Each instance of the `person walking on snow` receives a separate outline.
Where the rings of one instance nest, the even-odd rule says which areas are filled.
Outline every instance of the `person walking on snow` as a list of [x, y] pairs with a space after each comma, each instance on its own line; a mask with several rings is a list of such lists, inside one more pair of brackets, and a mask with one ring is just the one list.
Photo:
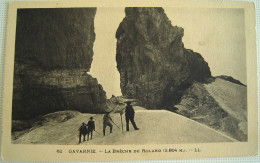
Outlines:
[[112, 130], [113, 126], [111, 122], [113, 122], [114, 123], [110, 115], [110, 112], [106, 112], [103, 118], [103, 135], [105, 136], [106, 125], [107, 126], [111, 127], [110, 128], [110, 133], [112, 133]]
[[126, 126], [126, 131], [129, 131], [129, 120], [130, 120], [135, 130], [139, 130], [139, 128], [137, 127], [135, 122], [134, 119], [135, 112], [132, 106], [131, 105], [131, 101], [127, 101], [127, 105], [125, 111]]
[[89, 122], [88, 120], [88, 124], [87, 124], [89, 132], [88, 133], [88, 139], [89, 141], [89, 134], [91, 134], [91, 138], [90, 139], [92, 139], [93, 133], [94, 130], [95, 132], [95, 121], [94, 123], [93, 118], [91, 115]]
[[83, 134], [83, 139], [84, 137], [83, 141], [85, 141], [85, 137], [88, 132], [87, 125], [84, 123], [83, 122], [79, 129], [78, 132], [79, 130], [79, 143], [81, 143], [81, 137]]

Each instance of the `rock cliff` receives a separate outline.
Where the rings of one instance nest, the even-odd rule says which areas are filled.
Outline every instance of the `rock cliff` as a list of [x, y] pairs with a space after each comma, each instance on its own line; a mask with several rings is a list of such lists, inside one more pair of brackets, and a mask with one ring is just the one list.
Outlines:
[[19, 9], [17, 15], [17, 26], [15, 52], [14, 80], [13, 101], [12, 115], [13, 119], [31, 118], [40, 115], [61, 110], [77, 110], [83, 112], [97, 113], [104, 111], [106, 103], [106, 94], [101, 85], [98, 84], [97, 80], [86, 72], [90, 70], [93, 54], [93, 43], [95, 39], [94, 26], [95, 8], [87, 8], [67, 9]]
[[172, 26], [170, 21], [162, 8], [126, 8], [125, 11], [126, 16], [120, 24], [116, 32], [117, 44], [117, 52], [116, 57], [117, 63], [117, 67], [120, 73], [121, 87], [122, 94], [128, 98], [137, 98], [142, 106], [152, 109], [169, 107], [179, 102], [184, 90], [190, 86], [193, 81], [198, 81], [202, 82], [211, 76], [211, 73], [207, 63], [204, 60], [201, 55], [191, 50], [185, 49], [182, 40], [184, 33], [183, 27]]
[[18, 9], [17, 18], [16, 43], [15, 48], [15, 61], [27, 62], [31, 65], [46, 70], [60, 69], [83, 68], [88, 71], [90, 69], [93, 55], [93, 44], [95, 39], [94, 26], [94, 20], [96, 9], [94, 8], [79, 8], [75, 9], [69, 8], [60, 8], [58, 9]]

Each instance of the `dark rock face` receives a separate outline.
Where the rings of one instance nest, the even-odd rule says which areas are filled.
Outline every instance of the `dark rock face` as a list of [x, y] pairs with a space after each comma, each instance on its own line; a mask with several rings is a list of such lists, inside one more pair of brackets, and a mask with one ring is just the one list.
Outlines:
[[116, 57], [117, 63], [117, 67], [120, 73], [121, 86], [122, 94], [128, 98], [136, 98], [140, 101], [141, 105], [150, 108], [159, 108], [171, 106], [179, 102], [184, 90], [194, 81], [204, 81], [211, 76], [211, 73], [207, 63], [203, 59], [200, 54], [196, 53], [191, 50], [185, 49], [182, 40], [184, 33], [183, 27], [172, 26], [170, 21], [167, 17], [162, 8], [126, 8], [125, 10], [126, 16], [120, 25], [116, 33], [117, 43], [117, 52]]
[[92, 47], [95, 39], [94, 26], [94, 19], [96, 8], [85, 8], [83, 9], [24, 9], [18, 10], [17, 21], [17, 31], [15, 53], [14, 82], [12, 115], [14, 119], [32, 118], [33, 117], [61, 110], [77, 110], [83, 112], [100, 113], [106, 108], [106, 94], [101, 85], [99, 85], [96, 79], [86, 73], [90, 69], [92, 60], [93, 52]]
[[16, 36], [15, 57], [15, 61], [28, 62], [32, 66], [47, 70], [58, 69], [85, 68], [83, 69], [89, 70], [91, 65], [93, 53], [93, 49], [92, 49], [95, 38], [94, 27], [94, 17], [96, 12], [96, 8], [79, 8], [77, 9], [61, 8], [59, 9], [19, 9], [17, 15], [17, 27]]

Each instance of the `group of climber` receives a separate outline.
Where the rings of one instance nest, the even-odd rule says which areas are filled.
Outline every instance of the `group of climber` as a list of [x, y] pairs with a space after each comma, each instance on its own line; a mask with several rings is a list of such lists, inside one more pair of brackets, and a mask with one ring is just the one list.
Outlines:
[[[92, 139], [93, 133], [94, 130], [95, 132], [95, 123], [92, 116], [91, 115], [89, 122], [88, 120], [88, 124], [82, 123], [82, 124], [79, 129], [79, 143], [81, 143], [81, 138], [83, 135], [83, 141], [86, 141], [85, 138], [87, 134], [87, 140], [89, 140], [89, 135], [91, 136], [90, 139]], [[126, 127], [126, 131], [129, 131], [129, 121], [131, 122], [135, 130], [139, 130], [139, 128], [137, 127], [135, 122], [134, 119], [135, 112], [131, 104], [131, 101], [127, 101], [127, 105], [125, 109], [125, 112], [123, 109], [120, 113], [121, 116], [125, 113]], [[106, 127], [109, 126], [110, 128], [110, 133], [112, 133], [113, 126], [112, 122], [113, 123], [119, 128], [114, 122], [111, 117], [110, 114], [110, 112], [106, 112], [104, 116], [103, 117], [103, 136], [107, 135], [106, 134]], [[98, 133], [97, 130], [96, 132]]]
[[87, 134], [87, 140], [89, 140], [89, 135], [91, 135], [90, 139], [92, 139], [93, 133], [94, 130], [95, 132], [95, 123], [92, 116], [91, 115], [89, 122], [88, 120], [88, 124], [82, 123], [82, 124], [79, 129], [79, 143], [81, 143], [81, 138], [83, 135], [83, 141], [87, 141], [86, 140], [85, 138]]

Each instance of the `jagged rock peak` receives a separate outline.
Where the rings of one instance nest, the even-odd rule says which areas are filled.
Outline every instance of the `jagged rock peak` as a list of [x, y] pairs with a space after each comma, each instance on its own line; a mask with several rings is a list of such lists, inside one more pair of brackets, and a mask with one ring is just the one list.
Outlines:
[[[169, 46], [170, 43], [178, 38], [182, 39], [183, 35], [183, 31], [184, 32], [183, 28], [171, 25], [171, 22], [167, 17], [162, 8], [143, 8], [135, 7], [133, 8], [126, 8], [125, 10], [126, 16], [118, 29], [116, 34], [116, 38], [119, 39], [122, 37], [129, 37], [134, 39], [138, 42], [135, 43], [143, 44], [141, 43], [147, 42], [151, 43], [155, 45], [162, 46], [164, 47]], [[123, 32], [125, 28], [132, 29], [127, 31], [127, 33]]]
[[134, 8], [125, 8], [126, 16], [120, 24], [116, 34], [117, 42], [117, 52], [116, 56], [117, 62], [117, 67], [120, 73], [121, 86], [122, 94], [128, 98], [138, 98], [143, 106], [151, 108], [159, 108], [175, 104], [179, 101], [184, 90], [194, 81], [204, 81], [211, 76], [211, 73], [207, 63], [206, 63], [201, 55], [190, 50], [185, 49], [182, 40], [184, 33], [183, 28], [172, 25], [165, 13], [163, 9], [158, 7], [154, 8]]

